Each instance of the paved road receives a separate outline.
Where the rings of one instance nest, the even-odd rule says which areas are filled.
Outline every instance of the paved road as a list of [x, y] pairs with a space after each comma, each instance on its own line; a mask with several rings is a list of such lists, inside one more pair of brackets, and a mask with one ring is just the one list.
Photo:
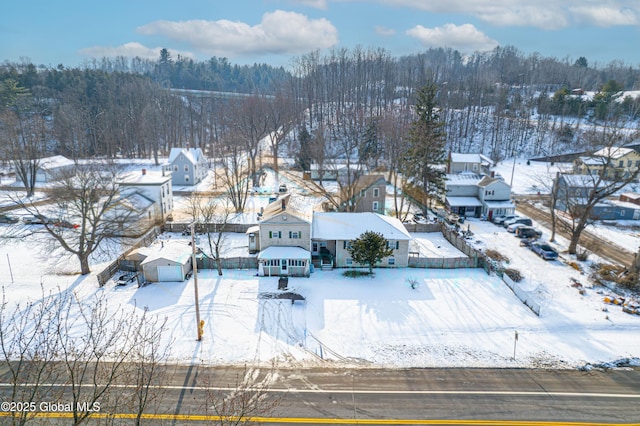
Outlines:
[[[610, 241], [606, 241], [590, 232], [587, 229], [582, 232], [580, 240], [580, 246], [585, 247], [591, 252], [618, 264], [626, 266], [630, 266], [634, 259], [634, 254]], [[516, 208], [517, 211], [529, 217], [551, 229], [551, 214], [546, 210], [540, 209], [533, 204], [533, 200], [528, 200], [524, 198], [520, 198]], [[570, 235], [568, 231], [561, 226], [557, 226], [556, 233], [570, 240]]]
[[[216, 392], [226, 395], [236, 385], [238, 377], [250, 377], [252, 386], [264, 386], [266, 399], [278, 401], [276, 409], [270, 413], [257, 413], [259, 423], [267, 424], [471, 424], [498, 424], [507, 425], [542, 424], [557, 425], [572, 422], [576, 424], [632, 424], [640, 421], [640, 370], [582, 371], [569, 370], [449, 369], [342, 369], [334, 368], [310, 369], [244, 369], [171, 366], [158, 410], [149, 413], [146, 424], [191, 424], [203, 420], [202, 414], [212, 414], [206, 395]], [[124, 407], [110, 408], [103, 405], [99, 415], [125, 415]], [[49, 419], [60, 421], [64, 413], [48, 413]], [[0, 394], [7, 396], [8, 387], [0, 385]], [[120, 392], [127, 393], [126, 386]]]

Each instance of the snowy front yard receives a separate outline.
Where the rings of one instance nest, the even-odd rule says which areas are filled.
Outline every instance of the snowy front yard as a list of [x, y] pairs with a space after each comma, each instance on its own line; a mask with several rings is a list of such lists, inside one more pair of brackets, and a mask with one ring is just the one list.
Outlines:
[[[94, 276], [54, 275], [43, 268], [44, 262], [30, 258], [28, 245], [14, 244], [0, 248], [0, 260], [9, 249], [14, 278], [11, 283], [7, 264], [0, 266], [5, 293], [11, 304], [41, 298], [40, 282], [47, 289], [70, 289], [86, 300], [103, 292], [113, 309], [122, 308], [140, 313], [144, 310], [167, 321], [168, 327], [163, 339], [171, 347], [170, 360], [178, 362], [278, 364], [292, 366], [323, 365], [413, 367], [544, 367], [567, 368], [640, 356], [640, 340], [632, 337], [640, 335], [640, 316], [625, 314], [616, 306], [603, 313], [602, 295], [590, 288], [583, 296], [570, 286], [569, 275], [578, 273], [560, 262], [545, 262], [521, 247], [513, 248], [514, 264], [529, 264], [523, 285], [535, 295], [542, 307], [541, 317], [534, 315], [497, 276], [488, 276], [482, 269], [443, 270], [425, 269], [377, 270], [375, 278], [344, 278], [341, 270], [317, 271], [309, 278], [289, 278], [289, 289], [306, 297], [305, 302], [264, 298], [260, 295], [277, 292], [277, 277], [256, 277], [254, 270], [227, 270], [221, 279], [212, 271], [201, 271], [198, 282], [201, 317], [205, 322], [203, 342], [195, 342], [196, 328], [193, 279], [184, 283], [154, 283], [140, 289], [133, 284], [117, 288], [112, 282], [100, 289]], [[517, 242], [512, 235], [489, 234], [491, 224], [477, 222], [476, 233], [486, 226], [487, 245], [492, 244], [490, 235], [498, 241]], [[442, 244], [436, 234], [432, 241], [423, 233], [419, 238], [425, 246]], [[519, 336], [514, 360], [514, 339], [516, 330]], [[410, 279], [418, 283], [416, 289], [411, 289]]]

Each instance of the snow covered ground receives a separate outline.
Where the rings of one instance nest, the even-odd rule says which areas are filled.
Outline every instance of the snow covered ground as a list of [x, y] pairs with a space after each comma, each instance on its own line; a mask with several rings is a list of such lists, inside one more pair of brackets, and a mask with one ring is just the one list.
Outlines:
[[[201, 271], [198, 277], [201, 318], [205, 321], [203, 342], [195, 342], [194, 279], [183, 283], [156, 283], [140, 288], [133, 284], [119, 287], [111, 283], [99, 289], [94, 275], [85, 277], [52, 273], [58, 262], [47, 262], [44, 253], [34, 253], [27, 242], [12, 242], [0, 247], [0, 274], [9, 304], [40, 300], [42, 285], [46, 290], [69, 289], [85, 300], [104, 293], [112, 308], [141, 313], [145, 310], [161, 319], [167, 318], [168, 329], [163, 339], [170, 348], [170, 360], [178, 362], [281, 364], [303, 366], [321, 365], [415, 367], [537, 367], [568, 368], [640, 356], [640, 340], [629, 337], [640, 335], [640, 317], [623, 313], [620, 308], [603, 304], [603, 290], [588, 288], [584, 296], [571, 286], [570, 276], [586, 283], [586, 277], [560, 261], [546, 262], [518, 244], [517, 238], [490, 223], [471, 220], [470, 225], [479, 246], [499, 248], [511, 258], [510, 266], [522, 269], [525, 276], [522, 287], [534, 296], [543, 308], [539, 317], [526, 307], [498, 277], [488, 275], [481, 269], [442, 270], [409, 268], [377, 270], [375, 278], [345, 278], [340, 270], [314, 272], [310, 278], [289, 278], [289, 289], [305, 297], [305, 302], [294, 302], [264, 297], [277, 292], [277, 277], [256, 277], [254, 270], [227, 270], [220, 279], [214, 271]], [[461, 255], [438, 234], [416, 234], [417, 239], [424, 247], [438, 247], [449, 257]], [[226, 242], [241, 251], [245, 236], [236, 236]], [[517, 330], [519, 337], [514, 361], [514, 338]], [[418, 283], [414, 290], [410, 282]]]

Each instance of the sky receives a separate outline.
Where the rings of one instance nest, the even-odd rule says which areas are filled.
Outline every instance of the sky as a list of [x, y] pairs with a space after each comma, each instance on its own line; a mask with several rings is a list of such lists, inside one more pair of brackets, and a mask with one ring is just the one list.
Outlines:
[[542, 56], [574, 60], [584, 55], [591, 65], [603, 66], [615, 60], [631, 66], [640, 66], [640, 3], [636, 0], [297, 0], [153, 0], [113, 0], [106, 2], [33, 0], [3, 4], [0, 16], [0, 61], [22, 62], [26, 60], [38, 65], [75, 67], [93, 58], [122, 56], [158, 59], [160, 48], [167, 48], [175, 59], [178, 55], [204, 61], [214, 56], [227, 58], [233, 63], [244, 64], [261, 63], [289, 67], [293, 59], [315, 50], [325, 52], [333, 48], [384, 48], [394, 57], [421, 52], [432, 47], [454, 48], [464, 54], [491, 50], [497, 46], [514, 46], [525, 54], [538, 53]]

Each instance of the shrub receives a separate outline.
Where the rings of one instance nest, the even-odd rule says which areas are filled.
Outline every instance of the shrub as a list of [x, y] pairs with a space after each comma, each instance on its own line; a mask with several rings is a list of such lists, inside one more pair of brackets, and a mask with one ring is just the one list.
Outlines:
[[495, 250], [490, 249], [485, 251], [486, 256], [496, 261], [503, 261], [507, 263], [509, 262], [509, 258], [503, 255], [497, 251]]
[[578, 261], [586, 261], [588, 258], [589, 254], [590, 254], [588, 250], [584, 249], [580, 250], [578, 250], [576, 254], [576, 257]]
[[509, 278], [515, 282], [520, 282], [523, 278], [523, 277], [520, 271], [519, 271], [515, 269], [509, 268], [504, 270], [504, 274], [505, 274], [510, 277]]
[[353, 269], [349, 269], [349, 270], [343, 272], [342, 275], [346, 277], [355, 278], [357, 278], [363, 276], [368, 276], [370, 275], [368, 271], [365, 271]]

